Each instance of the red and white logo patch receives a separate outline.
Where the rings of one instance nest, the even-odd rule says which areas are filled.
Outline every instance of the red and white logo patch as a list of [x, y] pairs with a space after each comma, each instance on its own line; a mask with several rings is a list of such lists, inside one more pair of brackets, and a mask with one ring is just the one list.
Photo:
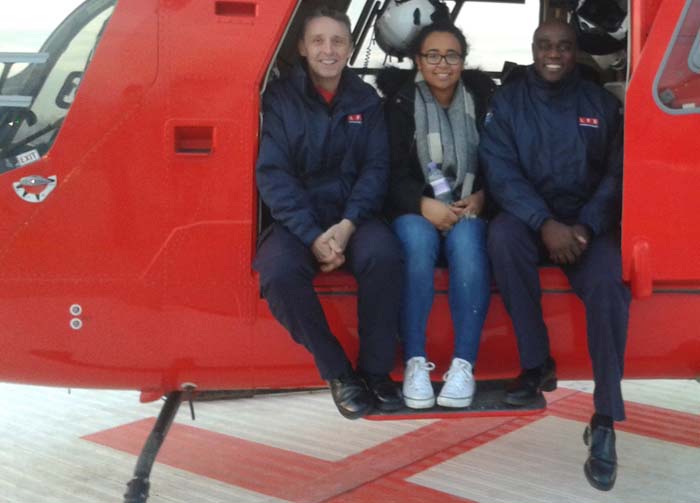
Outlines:
[[363, 118], [362, 114], [351, 114], [347, 116], [347, 122], [353, 124], [362, 124], [363, 120]]
[[579, 122], [579, 126], [588, 127], [598, 128], [599, 126], [599, 119], [595, 118], [585, 117], [579, 117], [578, 124]]

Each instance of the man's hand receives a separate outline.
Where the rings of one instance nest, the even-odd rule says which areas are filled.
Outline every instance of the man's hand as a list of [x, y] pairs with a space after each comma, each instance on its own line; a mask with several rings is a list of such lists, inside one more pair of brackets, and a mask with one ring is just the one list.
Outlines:
[[470, 217], [477, 216], [482, 212], [485, 201], [485, 195], [483, 190], [480, 190], [472, 194], [467, 197], [456, 202], [451, 205], [453, 212], [459, 216], [463, 216]]
[[421, 214], [436, 227], [439, 231], [448, 231], [458, 222], [459, 216], [454, 209], [438, 200], [424, 196], [421, 200]]
[[575, 236], [578, 241], [582, 244], [585, 251], [591, 239], [591, 233], [588, 227], [584, 225], [579, 224], [575, 224], [572, 228]]
[[319, 264], [322, 272], [329, 272], [338, 268], [343, 265], [345, 258], [342, 250], [335, 241], [332, 234], [329, 229], [318, 237], [313, 243], [311, 249]]
[[355, 230], [355, 226], [351, 220], [347, 219], [343, 219], [338, 223], [330, 227], [324, 234], [330, 234], [332, 239], [338, 246], [341, 253], [344, 253], [348, 242]]
[[557, 264], [572, 264], [576, 263], [585, 250], [590, 239], [587, 229], [583, 226], [578, 225], [574, 226], [569, 226], [552, 219], [548, 219], [543, 225], [540, 230], [542, 239], [549, 253], [550, 259]]

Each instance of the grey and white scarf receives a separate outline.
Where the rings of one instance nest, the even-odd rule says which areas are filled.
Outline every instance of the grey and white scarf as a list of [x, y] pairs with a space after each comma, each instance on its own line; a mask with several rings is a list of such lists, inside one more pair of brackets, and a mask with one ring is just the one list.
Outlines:
[[428, 180], [427, 166], [431, 162], [436, 163], [441, 169], [458, 200], [471, 195], [478, 164], [477, 153], [479, 138], [477, 129], [473, 99], [459, 79], [450, 107], [446, 111], [436, 102], [420, 71], [416, 75], [416, 92], [414, 104], [415, 134], [418, 158], [422, 167], [426, 181]]

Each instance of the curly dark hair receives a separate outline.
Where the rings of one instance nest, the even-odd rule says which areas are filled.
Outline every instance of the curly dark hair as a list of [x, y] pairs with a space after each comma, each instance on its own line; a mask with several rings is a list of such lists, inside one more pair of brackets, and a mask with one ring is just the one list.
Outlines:
[[435, 32], [450, 33], [457, 39], [460, 45], [463, 58], [467, 56], [469, 51], [469, 45], [464, 35], [461, 30], [449, 21], [442, 21], [442, 20], [426, 26], [421, 29], [412, 41], [408, 49], [408, 54], [415, 59], [421, 52], [421, 48], [426, 38], [431, 34]]

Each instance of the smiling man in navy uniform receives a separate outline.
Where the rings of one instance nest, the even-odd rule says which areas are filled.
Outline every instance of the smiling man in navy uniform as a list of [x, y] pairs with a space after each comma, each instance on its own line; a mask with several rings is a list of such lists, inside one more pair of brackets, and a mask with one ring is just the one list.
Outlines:
[[626, 419], [621, 389], [630, 299], [629, 291], [622, 282], [619, 237], [622, 167], [621, 118], [619, 102], [602, 87], [582, 79], [576, 66], [576, 37], [572, 27], [558, 21], [548, 21], [535, 30], [532, 47], [534, 63], [522, 78], [504, 86], [495, 97], [486, 119], [480, 146], [480, 155], [490, 192], [502, 210], [489, 226], [488, 248], [497, 285], [513, 324], [518, 344], [522, 371], [506, 392], [505, 401], [513, 406], [533, 402], [542, 392], [556, 389], [555, 363], [550, 354], [548, 335], [542, 312], [538, 264], [547, 260], [559, 265], [566, 274], [574, 291], [583, 301], [586, 309], [588, 344], [595, 383], [594, 400], [595, 412], [583, 438], [590, 447], [584, 470], [588, 480], [596, 489], [609, 490], [615, 483], [617, 467], [613, 422]]
[[[264, 96], [262, 137], [256, 169], [257, 184], [262, 199], [270, 209], [274, 222], [261, 237], [253, 267], [259, 271], [262, 291], [275, 318], [288, 330], [295, 341], [305, 346], [313, 355], [322, 378], [329, 382], [335, 404], [343, 416], [352, 419], [365, 415], [374, 407], [384, 410], [395, 410], [403, 405], [401, 393], [389, 377], [395, 358], [401, 285], [401, 249], [390, 229], [378, 219], [388, 185], [389, 169], [388, 141], [380, 99], [374, 89], [345, 68], [352, 49], [350, 22], [345, 14], [322, 7], [305, 19], [298, 46], [302, 61], [291, 70], [289, 78], [271, 83]], [[318, 272], [329, 272], [345, 266], [358, 281], [358, 328], [360, 345], [357, 368], [353, 368], [338, 340], [331, 332], [311, 281]]]

